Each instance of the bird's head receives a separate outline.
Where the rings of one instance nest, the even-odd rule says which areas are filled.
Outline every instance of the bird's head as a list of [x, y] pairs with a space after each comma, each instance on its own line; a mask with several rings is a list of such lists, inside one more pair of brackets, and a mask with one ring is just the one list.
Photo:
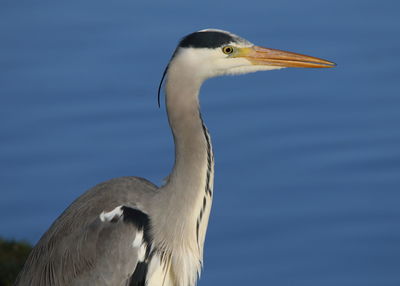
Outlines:
[[196, 81], [200, 84], [208, 78], [223, 75], [229, 75], [242, 74], [259, 71], [279, 69], [287, 67], [321, 68], [334, 67], [335, 63], [322, 59], [305, 55], [284, 51], [257, 46], [246, 40], [238, 36], [226, 31], [214, 29], [207, 29], [192, 33], [184, 37], [179, 43], [164, 74], [169, 76], [174, 75], [178, 77], [180, 82], [185, 81], [191, 82]]
[[213, 29], [208, 29], [192, 33], [184, 37], [180, 42], [171, 60], [172, 63], [182, 68], [186, 68], [204, 79], [216, 76], [230, 74], [240, 74], [258, 71], [278, 69], [286, 67], [309, 67], [318, 68], [333, 67], [335, 64], [329, 61], [317, 58], [299, 54], [257, 46], [242, 38], [226, 31]]

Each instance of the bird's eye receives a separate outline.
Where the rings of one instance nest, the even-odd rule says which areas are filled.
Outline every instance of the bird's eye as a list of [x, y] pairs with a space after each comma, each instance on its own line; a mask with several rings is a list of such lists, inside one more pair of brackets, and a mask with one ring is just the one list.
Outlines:
[[224, 46], [222, 49], [223, 53], [226, 54], [232, 54], [232, 53], [234, 50], [232, 46]]

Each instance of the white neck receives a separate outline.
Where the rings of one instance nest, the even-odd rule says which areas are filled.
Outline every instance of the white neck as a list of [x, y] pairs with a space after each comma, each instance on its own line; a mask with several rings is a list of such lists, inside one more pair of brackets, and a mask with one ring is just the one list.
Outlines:
[[182, 84], [176, 85], [174, 77], [170, 75], [167, 81], [166, 90], [167, 91], [166, 100], [167, 110], [169, 122], [174, 138], [175, 148], [175, 161], [173, 169], [169, 179], [168, 184], [178, 187], [197, 189], [204, 184], [204, 169], [207, 165], [208, 147], [207, 140], [208, 140], [204, 125], [202, 121], [199, 106], [198, 93], [199, 87], [193, 86], [187, 81]]
[[182, 67], [176, 63], [170, 66], [167, 76], [166, 87], [166, 103], [169, 122], [174, 137], [175, 149], [175, 161], [173, 169], [165, 185], [160, 189], [159, 198], [166, 207], [163, 213], [159, 213], [156, 221], [159, 225], [154, 225], [155, 237], [162, 237], [161, 241], [155, 241], [159, 244], [167, 251], [171, 250], [171, 268], [179, 279], [175, 284], [179, 286], [194, 285], [200, 272], [203, 254], [203, 247], [212, 199], [214, 164], [211, 143], [207, 130], [201, 118], [198, 95], [202, 81], [197, 79], [190, 71], [182, 74]]

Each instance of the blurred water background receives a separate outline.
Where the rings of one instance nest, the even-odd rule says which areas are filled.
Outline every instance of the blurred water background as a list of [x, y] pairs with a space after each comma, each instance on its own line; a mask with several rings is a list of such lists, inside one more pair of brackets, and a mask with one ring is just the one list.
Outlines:
[[163, 69], [180, 38], [189, 32], [210, 27], [232, 31], [260, 45], [308, 54], [338, 62], [338, 68], [320, 70], [292, 69], [208, 80], [203, 87], [201, 99], [204, 118], [212, 135], [216, 160], [215, 197], [206, 243], [204, 272], [198, 285], [216, 285], [379, 286], [400, 285], [400, 25], [398, 1], [328, 1], [324, 0], [282, 1], [103, 1], [2, 1], [0, 7], [0, 236], [36, 242], [57, 216], [82, 192], [98, 183], [114, 177], [133, 175], [145, 177], [160, 185], [173, 164], [173, 145], [163, 106], [157, 109], [156, 92]]

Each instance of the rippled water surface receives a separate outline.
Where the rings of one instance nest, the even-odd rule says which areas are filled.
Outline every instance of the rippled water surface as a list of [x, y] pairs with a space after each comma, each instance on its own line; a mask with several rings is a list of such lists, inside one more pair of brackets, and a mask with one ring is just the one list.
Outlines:
[[173, 164], [173, 147], [164, 109], [156, 107], [156, 91], [163, 69], [181, 36], [198, 29], [214, 27], [230, 30], [260, 45], [295, 51], [329, 59], [339, 63], [338, 68], [319, 70], [292, 69], [208, 80], [203, 87], [201, 96], [203, 115], [212, 135], [216, 161], [215, 197], [206, 244], [205, 268], [199, 285], [282, 285], [313, 286], [400, 285], [400, 34], [399, 5], [397, 1], [269, 1], [241, 2], [204, 0], [193, 3], [186, 1], [75, 1], [55, 2], [2, 1], [0, 8], [0, 236], [36, 242], [51, 223], [71, 201], [93, 185], [113, 177], [132, 175], [145, 177], [160, 185]]

